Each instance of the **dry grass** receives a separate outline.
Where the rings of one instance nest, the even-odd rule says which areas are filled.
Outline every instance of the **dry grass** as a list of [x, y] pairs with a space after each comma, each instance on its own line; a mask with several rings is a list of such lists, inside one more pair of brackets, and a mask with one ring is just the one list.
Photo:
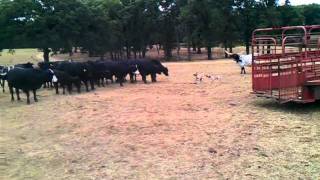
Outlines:
[[7, 49], [4, 49], [0, 54], [0, 65], [11, 65], [20, 63], [24, 63], [31, 62], [35, 64], [37, 64], [42, 58], [42, 53], [40, 52], [36, 49], [16, 49], [14, 53], [9, 53]]
[[[11, 103], [8, 93], [4, 94], [0, 93], [1, 141], [0, 152], [3, 152], [0, 168], [5, 179], [300, 179], [316, 179], [320, 177], [320, 103], [303, 106], [299, 105], [280, 105], [268, 100], [255, 98], [251, 94], [251, 75], [240, 76], [240, 68], [229, 59], [211, 62], [175, 63], [167, 63], [171, 77], [160, 77], [158, 83], [145, 85], [140, 82], [136, 84], [127, 84], [122, 88], [116, 85], [98, 89], [94, 92], [64, 96], [55, 96], [52, 91], [44, 90], [40, 92], [40, 102], [29, 106], [17, 102]], [[203, 72], [220, 75], [223, 79], [194, 84], [192, 73], [196, 72]]]

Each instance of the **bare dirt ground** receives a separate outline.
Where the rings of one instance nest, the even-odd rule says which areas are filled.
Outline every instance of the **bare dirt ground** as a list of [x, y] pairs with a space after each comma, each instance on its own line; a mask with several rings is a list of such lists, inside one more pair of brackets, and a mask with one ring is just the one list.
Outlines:
[[[40, 102], [27, 106], [25, 102], [10, 102], [9, 93], [0, 93], [0, 134], [0, 168], [3, 179], [320, 179], [320, 103], [308, 105], [279, 105], [272, 101], [251, 96], [251, 75], [240, 75], [240, 68], [231, 59], [208, 62], [176, 63], [168, 63], [170, 77], [159, 77], [159, 83], [141, 84], [127, 84], [122, 88], [115, 84], [104, 88], [98, 88], [95, 92], [63, 96], [55, 96], [52, 91], [44, 90], [40, 91]], [[206, 80], [199, 84], [194, 84], [193, 72], [203, 72], [221, 76], [220, 80]]]

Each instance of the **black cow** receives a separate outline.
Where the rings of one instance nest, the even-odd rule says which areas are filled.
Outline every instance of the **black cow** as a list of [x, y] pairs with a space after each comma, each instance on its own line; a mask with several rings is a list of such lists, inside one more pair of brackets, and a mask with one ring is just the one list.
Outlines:
[[6, 78], [6, 74], [0, 74], [0, 85], [2, 88], [3, 94], [5, 91], [5, 84]]
[[29, 63], [18, 64], [10, 66], [4, 67], [6, 66], [1, 66], [0, 69], [0, 84], [2, 88], [2, 91], [5, 92], [5, 83], [7, 79], [7, 73], [11, 70], [15, 68], [22, 68], [33, 69], [34, 67], [33, 68], [33, 63], [27, 62]]
[[[40, 69], [45, 71], [46, 70], [50, 69], [54, 69], [55, 67], [53, 63], [49, 62], [39, 62], [38, 65]], [[49, 80], [43, 84], [43, 87], [46, 88], [52, 88], [53, 86], [52, 81]]]
[[117, 62], [113, 61], [105, 61], [103, 62], [109, 71], [111, 75], [111, 79], [113, 79], [112, 76], [115, 76], [117, 80], [120, 84], [120, 86], [123, 86], [124, 80], [125, 82], [125, 77], [132, 72], [135, 72], [137, 69], [138, 68], [134, 65], [130, 64], [126, 61], [121, 61]]
[[96, 84], [100, 87], [102, 85], [104, 88], [104, 80], [107, 79], [112, 79], [112, 75], [110, 71], [111, 71], [106, 64], [100, 61], [96, 61], [96, 62], [89, 61], [88, 63], [92, 68], [92, 77]]
[[76, 62], [63, 62], [59, 64], [56, 69], [67, 73], [71, 76], [75, 77], [79, 77], [79, 78], [85, 85], [87, 93], [88, 92], [89, 92], [88, 82], [90, 82], [91, 88], [93, 91], [94, 89], [93, 70], [92, 66], [88, 63]]
[[79, 78], [71, 76], [65, 72], [57, 70], [54, 70], [54, 74], [55, 74], [58, 80], [58, 81], [53, 83], [56, 90], [56, 94], [59, 94], [59, 84], [63, 89], [63, 93], [64, 95], [66, 86], [69, 93], [70, 94], [72, 94], [72, 85], [75, 85], [77, 89], [78, 93], [82, 92], [81, 91], [80, 89], [81, 87], [81, 82]]
[[3, 91], [4, 92], [5, 92], [4, 85], [6, 73], [4, 72], [5, 66], [0, 66], [0, 86], [2, 87]]
[[33, 66], [34, 64], [29, 62], [27, 63], [17, 64], [13, 66], [15, 68], [19, 67], [20, 68], [32, 68], [30, 69], [35, 68]]
[[47, 81], [47, 79], [53, 79], [51, 80], [55, 82], [58, 80], [57, 79], [52, 70], [43, 71], [38, 69], [37, 69], [36, 69], [14, 68], [7, 73], [7, 80], [11, 95], [11, 100], [14, 101], [13, 88], [15, 88], [16, 89], [17, 99], [20, 100], [19, 91], [19, 89], [26, 93], [27, 97], [27, 103], [30, 104], [29, 93], [32, 89], [33, 93], [35, 102], [39, 101], [38, 100], [36, 96], [36, 90], [40, 88], [41, 87], [43, 83]]
[[45, 70], [52, 69], [56, 69], [59, 64], [65, 62], [70, 62], [68, 61], [58, 61], [56, 62], [39, 62], [38, 65], [40, 69]]
[[146, 77], [149, 75], [151, 75], [151, 78], [152, 82], [156, 82], [157, 74], [162, 74], [162, 73], [166, 75], [167, 76], [169, 76], [168, 70], [169, 69], [165, 67], [159, 62], [161, 61], [155, 60], [136, 60], [136, 62], [139, 72], [142, 77], [142, 81], [143, 79], [144, 83], [147, 83]]

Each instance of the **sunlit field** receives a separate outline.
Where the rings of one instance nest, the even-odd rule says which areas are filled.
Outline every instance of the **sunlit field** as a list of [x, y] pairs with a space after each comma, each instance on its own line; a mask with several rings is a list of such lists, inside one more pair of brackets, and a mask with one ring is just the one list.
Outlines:
[[20, 63], [24, 63], [28, 62], [35, 63], [35, 64], [40, 61], [41, 61], [42, 57], [42, 53], [40, 52], [36, 49], [17, 49], [12, 53], [9, 52], [9, 50], [5, 49], [1, 52], [0, 51], [1, 56], [0, 57], [0, 65], [12, 65]]

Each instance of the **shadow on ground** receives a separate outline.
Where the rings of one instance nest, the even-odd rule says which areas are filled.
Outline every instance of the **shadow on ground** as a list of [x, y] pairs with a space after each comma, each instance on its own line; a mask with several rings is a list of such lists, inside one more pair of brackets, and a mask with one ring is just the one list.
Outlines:
[[256, 101], [252, 104], [255, 106], [261, 108], [266, 108], [275, 111], [290, 113], [296, 114], [298, 115], [303, 114], [307, 114], [311, 113], [320, 112], [320, 101], [319, 101], [312, 103], [305, 104], [295, 103], [290, 103], [280, 104], [277, 102], [268, 100], [266, 101]]

